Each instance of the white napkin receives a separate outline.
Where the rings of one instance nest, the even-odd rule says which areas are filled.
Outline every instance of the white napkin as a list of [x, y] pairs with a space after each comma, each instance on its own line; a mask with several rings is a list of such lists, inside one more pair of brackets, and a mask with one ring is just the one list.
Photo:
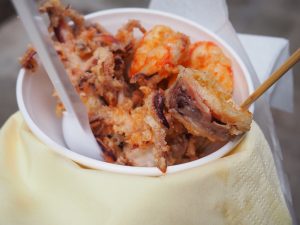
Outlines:
[[[253, 62], [257, 65], [261, 63], [269, 62], [268, 67], [258, 66], [255, 70], [237, 34], [228, 18], [228, 10], [225, 0], [187, 0], [183, 1], [179, 0], [151, 0], [149, 8], [159, 10], [176, 14], [188, 19], [190, 19], [206, 27], [220, 36], [237, 52], [244, 62], [250, 72], [255, 88], [261, 83], [261, 81], [265, 80], [280, 62], [283, 61], [284, 57], [280, 57], [280, 52], [284, 51], [288, 52], [288, 48], [286, 44], [282, 44], [281, 48], [276, 48], [269, 42], [262, 43], [262, 45], [271, 47], [263, 51], [256, 47], [249, 50], [249, 54], [256, 59], [258, 55], [265, 60], [258, 63], [255, 59]], [[282, 155], [278, 139], [276, 133], [272, 115], [270, 109], [270, 100], [276, 108], [278, 108], [290, 111], [293, 109], [293, 100], [292, 102], [293, 90], [292, 78], [289, 74], [286, 78], [280, 80], [273, 89], [272, 96], [270, 92], [262, 96], [255, 104], [254, 118], [261, 128], [272, 149], [274, 159], [282, 190], [292, 215], [294, 215], [292, 207], [292, 201], [289, 186], [282, 168]], [[247, 37], [245, 38], [243, 44], [248, 47]], [[258, 78], [256, 71], [260, 74]], [[280, 100], [284, 97], [284, 101]], [[254, 45], [256, 42], [252, 42]]]

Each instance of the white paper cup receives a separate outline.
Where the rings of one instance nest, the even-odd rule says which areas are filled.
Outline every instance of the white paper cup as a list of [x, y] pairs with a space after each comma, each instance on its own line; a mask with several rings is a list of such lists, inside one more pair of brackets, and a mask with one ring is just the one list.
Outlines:
[[[50, 147], [50, 149], [80, 164], [91, 168], [118, 173], [126, 174], [152, 176], [158, 176], [162, 175], [161, 171], [155, 167], [137, 167], [118, 165], [92, 159], [71, 151], [67, 147], [63, 137], [61, 125], [61, 119], [55, 115], [55, 110], [56, 100], [52, 97], [53, 87], [42, 67], [41, 67], [33, 74], [27, 74], [25, 70], [21, 69], [18, 76], [17, 85], [17, 100], [19, 108], [26, 122], [32, 131], [39, 139]], [[207, 29], [193, 22], [175, 15], [148, 9], [130, 8], [117, 9], [102, 11], [90, 14], [86, 16], [87, 21], [98, 22], [102, 25], [109, 31], [113, 33], [130, 19], [138, 19], [147, 29], [159, 24], [170, 26], [174, 30], [178, 31], [190, 36], [192, 42], [201, 40], [212, 41], [218, 45], [231, 60], [234, 76], [234, 99], [237, 103], [241, 103], [249, 94], [253, 92], [253, 85], [248, 71], [239, 56], [221, 39]], [[194, 161], [182, 164], [167, 167], [167, 174], [194, 168], [212, 161], [221, 157], [229, 152], [241, 141], [242, 137], [238, 137], [211, 154]], [[253, 105], [250, 109], [253, 113]]]

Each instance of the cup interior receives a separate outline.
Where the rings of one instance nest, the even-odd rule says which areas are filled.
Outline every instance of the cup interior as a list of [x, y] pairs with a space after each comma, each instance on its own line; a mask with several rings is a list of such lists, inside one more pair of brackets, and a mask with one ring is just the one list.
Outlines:
[[[151, 167], [136, 167], [117, 165], [96, 160], [83, 156], [68, 149], [63, 137], [61, 118], [57, 117], [55, 111], [56, 99], [52, 96], [53, 92], [53, 87], [49, 79], [42, 66], [39, 66], [38, 70], [33, 74], [29, 73], [22, 69], [19, 74], [17, 84], [17, 99], [19, 108], [26, 122], [36, 136], [54, 151], [79, 163], [90, 168], [99, 169], [107, 171], [128, 174], [152, 176], [158, 176], [163, 174], [157, 168]], [[134, 19], [139, 20], [146, 29], [148, 29], [159, 24], [170, 26], [174, 30], [181, 32], [189, 36], [192, 42], [201, 40], [212, 41], [217, 44], [231, 61], [234, 77], [234, 92], [233, 96], [235, 103], [240, 104], [253, 90], [253, 85], [248, 71], [243, 63], [236, 53], [222, 40], [214, 34], [205, 28], [199, 25], [180, 17], [166, 13], [145, 9], [116, 9], [98, 12], [86, 16], [87, 21], [98, 22], [109, 31], [115, 34], [118, 28], [129, 20]], [[172, 173], [196, 167], [221, 157], [230, 151], [241, 141], [242, 137], [239, 137], [229, 142], [216, 151], [209, 155], [194, 161], [168, 167], [167, 173]], [[135, 36], [141, 35], [138, 31]], [[253, 105], [250, 109], [253, 113]]]

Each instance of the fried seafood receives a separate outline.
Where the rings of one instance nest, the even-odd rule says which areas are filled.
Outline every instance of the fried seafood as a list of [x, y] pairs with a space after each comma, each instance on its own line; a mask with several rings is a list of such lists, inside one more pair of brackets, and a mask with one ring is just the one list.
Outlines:
[[[66, 42], [75, 38], [73, 37], [76, 36], [84, 29], [84, 20], [83, 16], [82, 16], [68, 6], [66, 7], [61, 4], [59, 0], [52, 0], [45, 2], [40, 8], [40, 12], [48, 14], [50, 22], [49, 29], [48, 27], [49, 32], [53, 32], [53, 33], [55, 37], [58, 42]], [[74, 22], [74, 26], [71, 27], [68, 23], [68, 19], [69, 19]]]
[[[55, 48], [66, 69], [71, 82], [76, 89], [81, 99], [87, 108], [91, 127], [96, 139], [103, 151], [105, 161], [124, 165], [137, 166], [157, 166], [162, 172], [166, 172], [168, 166], [192, 161], [207, 155], [219, 148], [233, 137], [249, 130], [252, 118], [251, 113], [238, 107], [231, 99], [233, 84], [233, 76], [230, 62], [215, 43], [201, 41], [191, 44], [188, 36], [175, 31], [165, 25], [157, 25], [148, 31], [136, 20], [131, 20], [120, 28], [114, 36], [97, 23], [89, 23], [80, 15], [68, 6], [62, 6], [59, 0], [50, 0], [41, 7], [41, 12], [47, 13], [50, 21], [49, 30]], [[35, 70], [37, 63], [34, 49], [30, 47], [21, 60], [21, 65], [28, 70]], [[58, 101], [56, 110], [59, 115], [65, 109], [54, 91]], [[143, 35], [141, 39], [137, 39], [134, 34], [135, 29]], [[195, 68], [195, 70], [183, 67]]]
[[231, 68], [231, 64], [230, 60], [226, 57], [222, 51], [215, 43], [206, 41], [200, 41], [195, 43], [190, 46], [189, 55], [184, 65], [189, 68], [200, 70], [204, 70], [210, 73], [215, 76], [215, 78], [219, 83], [226, 93], [232, 94], [233, 90], [233, 73]]
[[215, 79], [215, 77], [208, 72], [199, 71], [182, 67], [180, 73], [175, 83], [167, 92], [167, 106], [168, 110], [177, 120], [181, 122], [190, 133], [196, 136], [205, 137], [212, 141], [228, 141], [232, 137], [249, 130], [252, 119], [252, 115], [248, 110], [244, 110], [240, 108], [231, 100], [231, 96], [223, 90]]
[[117, 40], [119, 40], [127, 50], [132, 50], [134, 49], [136, 40], [133, 34], [133, 31], [135, 28], [140, 30], [142, 33], [146, 33], [146, 29], [141, 25], [139, 21], [135, 20], [131, 20], [121, 28], [118, 31], [116, 35]]
[[[138, 45], [133, 58], [130, 68], [129, 72], [129, 76], [132, 80], [133, 83], [138, 82], [142, 79], [149, 83], [152, 79], [152, 83], [156, 84], [163, 79], [167, 78], [169, 76], [174, 73], [177, 73], [177, 65], [180, 65], [185, 59], [187, 55], [188, 47], [190, 43], [189, 37], [181, 33], [173, 31], [172, 29], [166, 26], [161, 25], [157, 25], [145, 34], [142, 39]], [[152, 78], [155, 76], [154, 83]]]
[[[95, 115], [98, 108], [103, 105], [114, 106], [118, 104], [128, 104], [131, 93], [129, 93], [129, 86], [126, 81], [126, 60], [132, 52], [132, 48], [135, 44], [135, 39], [133, 35], [133, 29], [137, 27], [140, 31], [145, 32], [144, 28], [140, 25], [138, 21], [132, 20], [119, 29], [118, 33], [115, 37], [98, 24], [93, 24], [85, 22], [84, 18], [68, 6], [66, 7], [60, 4], [59, 0], [52, 0], [47, 2], [41, 7], [40, 11], [48, 14], [50, 20], [49, 31], [53, 37], [54, 45], [58, 54], [63, 62], [72, 83], [76, 88], [81, 98], [87, 107], [90, 115], [91, 116]], [[59, 100], [57, 109], [63, 109]], [[70, 24], [70, 19], [74, 24]]]
[[36, 68], [37, 68], [38, 64], [35, 58], [34, 57], [36, 54], [36, 52], [33, 47], [29, 47], [25, 53], [20, 59], [19, 61], [22, 67], [32, 72], [35, 72]]
[[[108, 155], [113, 155], [110, 160], [115, 160], [117, 163], [138, 166], [158, 166], [162, 171], [166, 171], [167, 166], [165, 154], [168, 152], [169, 148], [165, 140], [166, 132], [166, 128], [161, 119], [161, 114], [158, 115], [156, 107], [157, 96], [162, 94], [157, 91], [150, 94], [145, 98], [145, 102], [142, 107], [138, 107], [129, 111], [125, 110], [120, 107], [109, 108], [108, 106], [102, 107], [98, 110], [98, 116], [92, 121], [92, 126], [94, 133], [102, 146], [105, 146], [105, 151], [111, 153]], [[98, 121], [99, 126], [95, 125], [95, 121]]]

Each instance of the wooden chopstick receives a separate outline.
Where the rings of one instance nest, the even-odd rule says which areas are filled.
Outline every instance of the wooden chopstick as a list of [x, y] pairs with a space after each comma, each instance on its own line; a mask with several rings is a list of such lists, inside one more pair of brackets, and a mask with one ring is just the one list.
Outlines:
[[280, 67], [279, 69], [278, 69], [266, 80], [246, 99], [240, 106], [242, 109], [246, 109], [255, 101], [265, 92], [278, 80], [292, 67], [300, 60], [300, 48], [292, 54]]

